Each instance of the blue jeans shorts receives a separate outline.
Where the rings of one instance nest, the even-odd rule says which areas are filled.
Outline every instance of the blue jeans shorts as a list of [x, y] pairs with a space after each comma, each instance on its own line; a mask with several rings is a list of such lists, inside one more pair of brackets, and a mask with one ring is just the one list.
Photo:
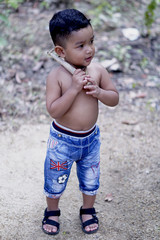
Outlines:
[[84, 133], [67, 130], [57, 123], [53, 122], [50, 128], [50, 133], [47, 145], [47, 150], [44, 168], [44, 192], [47, 197], [52, 198], [59, 198], [62, 194], [66, 187], [70, 174], [71, 168], [74, 162], [76, 162], [77, 171], [77, 175], [79, 182], [79, 188], [84, 194], [89, 195], [95, 195], [99, 187], [100, 165], [100, 131], [97, 125], [90, 131], [86, 133]]

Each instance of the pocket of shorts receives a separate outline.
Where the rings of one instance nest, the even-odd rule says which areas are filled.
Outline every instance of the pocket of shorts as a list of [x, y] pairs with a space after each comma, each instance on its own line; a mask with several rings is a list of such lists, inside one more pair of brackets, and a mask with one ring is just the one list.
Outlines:
[[47, 155], [52, 159], [70, 159], [70, 154], [71, 154], [69, 150], [69, 146], [68, 146], [67, 142], [63, 141], [62, 139], [58, 139], [55, 137], [50, 136], [48, 140], [47, 149]]
[[47, 148], [53, 150], [51, 149], [55, 149], [58, 144], [58, 140], [55, 138], [50, 136], [48, 139], [47, 146]]

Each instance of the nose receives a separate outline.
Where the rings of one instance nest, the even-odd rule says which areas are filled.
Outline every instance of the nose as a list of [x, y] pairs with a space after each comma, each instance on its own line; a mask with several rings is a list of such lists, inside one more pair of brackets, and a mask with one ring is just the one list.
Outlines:
[[87, 53], [91, 53], [92, 51], [92, 47], [91, 46], [87, 46], [87, 50], [86, 51]]

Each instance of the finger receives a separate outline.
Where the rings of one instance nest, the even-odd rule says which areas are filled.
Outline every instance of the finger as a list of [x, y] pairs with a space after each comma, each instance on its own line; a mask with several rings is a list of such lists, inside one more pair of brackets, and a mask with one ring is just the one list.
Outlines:
[[87, 75], [85, 75], [85, 78], [89, 81], [91, 81], [91, 77]]
[[88, 85], [92, 85], [96, 86], [97, 85], [95, 80], [89, 78], [88, 80], [87, 78], [88, 84]]
[[93, 85], [93, 83], [89, 81], [87, 81], [87, 85], [90, 86], [88, 85]]
[[85, 87], [87, 83], [87, 80], [83, 80], [83, 86]]
[[95, 93], [95, 91], [86, 91], [86, 94], [89, 95], [94, 95]]
[[87, 83], [84, 87], [85, 89], [91, 91], [91, 90], [95, 90], [95, 85], [94, 85], [90, 82], [87, 81]]

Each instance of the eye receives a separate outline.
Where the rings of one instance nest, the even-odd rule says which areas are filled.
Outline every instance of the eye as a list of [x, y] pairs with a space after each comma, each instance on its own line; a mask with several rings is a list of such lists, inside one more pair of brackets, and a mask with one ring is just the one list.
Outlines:
[[91, 39], [90, 43], [93, 44], [94, 43], [94, 39]]

